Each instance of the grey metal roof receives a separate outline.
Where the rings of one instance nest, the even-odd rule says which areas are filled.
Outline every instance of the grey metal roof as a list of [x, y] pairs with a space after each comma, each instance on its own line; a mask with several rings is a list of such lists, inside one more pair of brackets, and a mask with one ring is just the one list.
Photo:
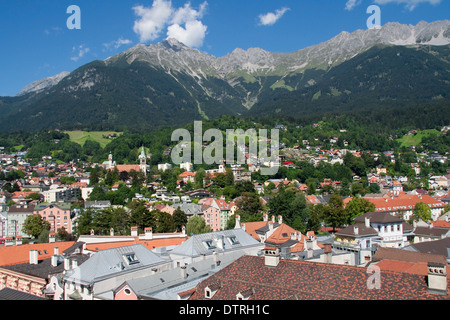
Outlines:
[[187, 216], [200, 215], [202, 214], [201, 206], [197, 204], [193, 203], [180, 203], [172, 205], [173, 208], [182, 210]]
[[167, 271], [140, 278], [127, 281], [127, 283], [133, 291], [141, 297], [146, 298], [165, 300], [178, 300], [178, 293], [194, 288], [201, 281], [207, 277], [220, 270], [221, 270], [245, 254], [243, 251], [238, 251], [225, 254], [219, 256], [220, 264], [216, 265], [213, 258], [209, 258], [186, 265], [186, 272], [187, 276], [184, 280], [181, 275], [181, 269], [177, 268]]
[[450, 238], [444, 238], [444, 239], [429, 241], [418, 243], [412, 244], [405, 247], [404, 250], [414, 251], [418, 252], [439, 254], [450, 258], [448, 255], [449, 254], [448, 250], [450, 247]]
[[[117, 276], [121, 273], [125, 273], [135, 270], [152, 267], [160, 264], [167, 263], [167, 260], [163, 259], [141, 244], [133, 245], [104, 250], [98, 252], [80, 266], [65, 275], [63, 279], [79, 283], [91, 284], [99, 280]], [[137, 260], [136, 262], [129, 264], [123, 256], [134, 253]]]
[[[202, 255], [209, 255], [216, 251], [217, 252], [229, 251], [248, 247], [261, 245], [261, 243], [256, 240], [242, 229], [234, 229], [232, 230], [226, 230], [202, 234], [194, 235], [183, 243], [178, 246], [169, 253], [173, 254], [194, 257]], [[218, 245], [218, 240], [222, 237], [224, 245], [222, 250]], [[238, 241], [234, 244], [230, 243], [233, 237]], [[206, 242], [211, 241], [212, 246], [208, 248]]]

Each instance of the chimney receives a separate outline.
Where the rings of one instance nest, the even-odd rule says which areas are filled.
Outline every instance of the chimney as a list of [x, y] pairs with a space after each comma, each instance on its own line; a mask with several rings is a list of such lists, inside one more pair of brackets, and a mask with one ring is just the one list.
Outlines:
[[263, 221], [267, 222], [268, 220], [268, 216], [265, 212], [265, 214], [263, 214]]
[[213, 252], [213, 258], [215, 265], [219, 266], [220, 264], [219, 256], [217, 252]]
[[138, 227], [131, 227], [131, 236], [136, 237], [138, 236]]
[[447, 279], [446, 264], [434, 263], [428, 262], [428, 290], [429, 292], [441, 295], [447, 295], [447, 291], [448, 281]]
[[311, 239], [311, 237], [305, 241], [307, 254], [307, 258], [309, 258], [309, 259], [313, 257], [314, 251], [313, 246], [314, 240]]
[[217, 238], [216, 242], [217, 246], [217, 248], [222, 249], [223, 251], [224, 247], [224, 241], [223, 236], [219, 235]]
[[113, 237], [114, 235], [114, 229], [112, 228], [110, 228], [110, 236]]
[[56, 255], [52, 255], [51, 258], [51, 266], [53, 267], [57, 267], [58, 263], [58, 256]]
[[95, 235], [95, 233], [94, 229], [92, 229], [91, 228], [90, 233], [91, 236]]
[[185, 265], [183, 266], [180, 267], [181, 273], [181, 275], [182, 279], [186, 279], [187, 277], [187, 266]]
[[235, 216], [235, 222], [236, 220], [235, 225], [235, 229], [241, 229], [240, 218], [240, 216], [238, 215]]
[[13, 238], [11, 237], [7, 237], [5, 240], [5, 246], [12, 246], [14, 243]]
[[152, 240], [153, 238], [153, 232], [151, 227], [147, 228], [145, 228], [145, 240]]
[[365, 226], [366, 228], [370, 228], [370, 223], [371, 219], [369, 217], [365, 217]]
[[38, 263], [38, 251], [34, 249], [32, 251], [31, 249], [29, 253], [30, 255], [30, 259], [29, 263], [32, 265], [37, 265]]
[[16, 239], [16, 246], [18, 246], [22, 245], [22, 236], [17, 236]]
[[324, 244], [324, 256], [325, 254], [324, 261], [326, 263], [332, 263], [332, 247], [331, 243], [326, 243], [328, 244]]
[[359, 234], [359, 228], [355, 226], [354, 225], [353, 231], [354, 229], [354, 234], [357, 235]]
[[64, 270], [67, 271], [71, 269], [71, 267], [70, 258], [68, 257], [64, 257]]
[[184, 226], [182, 226], [182, 234], [185, 235], [186, 235], [186, 227]]
[[73, 259], [72, 262], [72, 269], [74, 269], [78, 267], [78, 260], [77, 259]]
[[59, 255], [59, 247], [54, 247], [54, 255]]
[[278, 215], [278, 224], [280, 224], [281, 225], [283, 221], [283, 217], [280, 215]]
[[280, 261], [280, 253], [279, 248], [271, 247], [266, 247], [264, 250], [265, 262], [265, 266], [268, 267], [273, 267], [271, 268], [277, 267]]
[[273, 232], [274, 226], [273, 227], [274, 222], [271, 221], [268, 223], [270, 233], [272, 230]]
[[49, 234], [49, 243], [55, 243], [56, 239], [55, 241], [56, 234], [52, 232], [50, 233]]
[[272, 215], [272, 223], [275, 223], [275, 216]]

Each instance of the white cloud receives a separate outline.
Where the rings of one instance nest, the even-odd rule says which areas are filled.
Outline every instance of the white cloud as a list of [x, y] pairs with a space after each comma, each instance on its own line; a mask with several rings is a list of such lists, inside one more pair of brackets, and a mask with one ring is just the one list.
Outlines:
[[259, 15], [260, 24], [266, 26], [270, 26], [275, 24], [286, 12], [290, 10], [290, 9], [285, 7], [280, 9], [279, 9], [274, 12], [275, 13], [271, 12], [264, 14]]
[[143, 42], [152, 41], [156, 39], [160, 36], [166, 25], [173, 13], [173, 9], [170, 1], [160, 0], [154, 0], [153, 4], [151, 8], [147, 8], [140, 5], [133, 7], [135, 13], [140, 19], [136, 20], [133, 28], [134, 32], [140, 36], [140, 41]]
[[348, 0], [346, 4], [346, 5], [345, 9], [349, 11], [352, 10], [352, 9], [360, 4], [361, 4], [361, 0]]
[[198, 10], [192, 8], [190, 2], [185, 3], [184, 7], [176, 8], [172, 7], [172, 2], [169, 0], [154, 0], [151, 8], [146, 8], [142, 6], [136, 6], [132, 8], [139, 19], [135, 21], [133, 31], [140, 36], [140, 42], [153, 41], [157, 39], [166, 31], [168, 38], [174, 38], [188, 46], [193, 47], [201, 47], [206, 35], [207, 27], [200, 21], [206, 12], [207, 2], [201, 4]]
[[202, 46], [204, 39], [206, 35], [207, 27], [203, 25], [201, 21], [196, 20], [192, 21], [187, 21], [184, 28], [178, 24], [174, 24], [168, 27], [168, 33], [167, 31], [168, 38], [172, 38], [176, 39], [187, 46], [197, 48]]
[[443, 0], [375, 0], [374, 2], [378, 4], [386, 4], [390, 3], [405, 4], [406, 8], [412, 11], [420, 4], [423, 3], [428, 3], [434, 5], [440, 4]]
[[77, 61], [83, 57], [84, 57], [85, 54], [90, 52], [90, 48], [85, 48], [84, 45], [81, 45], [77, 47], [73, 47], [73, 52], [78, 52], [76, 56], [70, 58], [71, 60], [76, 62]]
[[103, 45], [107, 50], [112, 49], [112, 48], [117, 49], [124, 45], [127, 45], [132, 43], [132, 41], [128, 39], [123, 39], [122, 37], [114, 41], [112, 41], [108, 43], [104, 43]]
[[202, 18], [206, 10], [207, 4], [207, 2], [202, 3], [198, 11], [191, 8], [191, 6], [189, 2], [184, 5], [184, 7], [180, 8], [175, 11], [171, 20], [171, 23], [176, 24], [182, 24], [190, 21], [194, 21], [198, 20]]

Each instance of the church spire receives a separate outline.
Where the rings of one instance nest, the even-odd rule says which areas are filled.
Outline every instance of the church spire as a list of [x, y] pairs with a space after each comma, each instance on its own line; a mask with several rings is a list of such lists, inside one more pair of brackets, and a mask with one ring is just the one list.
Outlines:
[[140, 153], [139, 159], [145, 159], [146, 157], [145, 150], [144, 146], [142, 146], [141, 155]]

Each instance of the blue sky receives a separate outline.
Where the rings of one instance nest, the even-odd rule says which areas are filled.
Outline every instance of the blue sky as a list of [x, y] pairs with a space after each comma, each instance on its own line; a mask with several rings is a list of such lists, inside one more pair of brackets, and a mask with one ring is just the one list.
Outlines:
[[[369, 16], [366, 12], [368, 6], [375, 4], [381, 8], [381, 24], [396, 22], [414, 25], [423, 20], [428, 22], [449, 19], [450, 7], [449, 0], [249, 0], [51, 0], [23, 0], [7, 1], [0, 1], [0, 96], [13, 96], [31, 82], [66, 71], [72, 71], [89, 62], [115, 55], [139, 43], [156, 43], [170, 36], [174, 37], [190, 46], [218, 57], [231, 53], [236, 48], [260, 47], [273, 52], [292, 52], [330, 39], [342, 31], [352, 32], [358, 29], [366, 29]], [[66, 12], [71, 5], [76, 5], [80, 9], [79, 20], [81, 29], [68, 29], [67, 20], [73, 16], [74, 11]]]

